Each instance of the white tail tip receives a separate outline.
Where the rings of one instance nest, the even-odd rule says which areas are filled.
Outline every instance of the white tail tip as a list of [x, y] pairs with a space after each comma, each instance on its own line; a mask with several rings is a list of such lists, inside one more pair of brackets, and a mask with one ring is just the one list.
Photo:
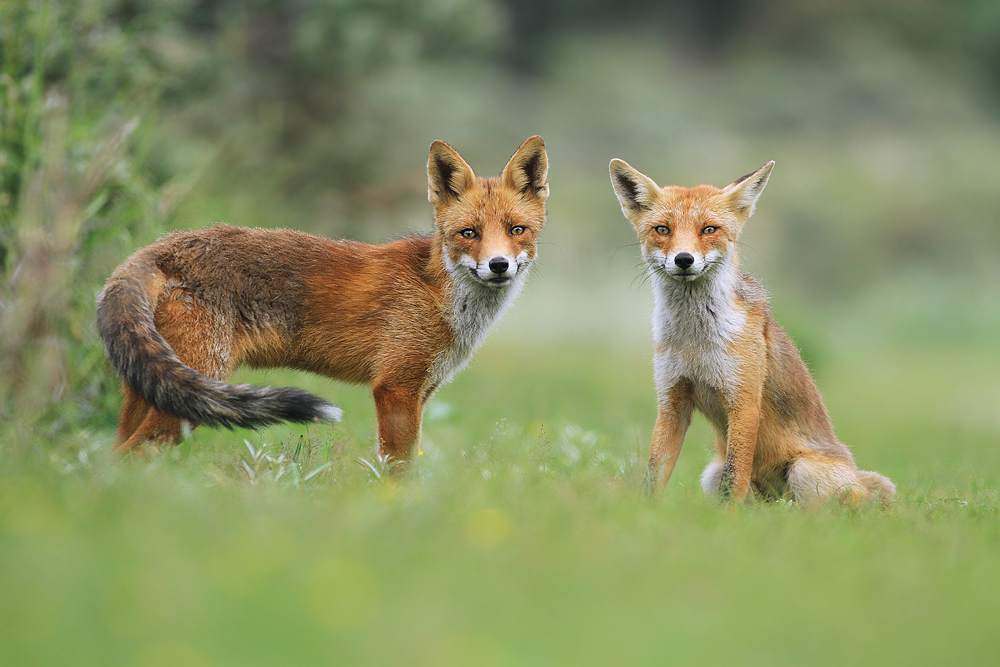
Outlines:
[[318, 421], [341, 422], [343, 415], [343, 410], [339, 407], [328, 404], [321, 407], [317, 418]]

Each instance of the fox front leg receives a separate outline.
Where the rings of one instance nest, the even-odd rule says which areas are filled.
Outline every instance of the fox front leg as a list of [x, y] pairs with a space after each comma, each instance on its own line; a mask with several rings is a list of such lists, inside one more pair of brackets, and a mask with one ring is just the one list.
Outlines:
[[729, 418], [725, 460], [720, 481], [720, 496], [740, 503], [746, 496], [750, 483], [760, 417], [760, 402], [759, 393], [743, 391], [737, 397], [729, 412]]
[[422, 409], [421, 394], [419, 388], [387, 382], [379, 382], [374, 385], [373, 393], [377, 414], [379, 450], [381, 455], [391, 460], [406, 464], [412, 458], [413, 452], [420, 438]]
[[690, 425], [693, 406], [691, 395], [692, 389], [690, 383], [685, 380], [681, 380], [662, 393], [658, 402], [658, 412], [651, 443], [646, 482], [647, 490], [652, 493], [663, 489], [669, 480], [681, 450], [686, 432]]

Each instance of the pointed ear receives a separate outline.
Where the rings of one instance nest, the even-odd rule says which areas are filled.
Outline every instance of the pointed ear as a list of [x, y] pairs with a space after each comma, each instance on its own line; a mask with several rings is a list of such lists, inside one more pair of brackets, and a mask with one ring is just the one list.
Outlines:
[[430, 203], [436, 206], [458, 200], [465, 191], [475, 183], [476, 177], [472, 169], [452, 147], [443, 141], [437, 140], [431, 145], [427, 169], [428, 173], [428, 199]]
[[660, 187], [651, 179], [632, 167], [622, 160], [616, 158], [611, 161], [610, 166], [611, 181], [620, 204], [624, 215], [630, 219], [641, 211], [650, 209], [659, 197]]
[[734, 212], [746, 219], [752, 215], [757, 201], [768, 181], [769, 175], [775, 163], [773, 159], [757, 170], [742, 177], [724, 189], [723, 194], [727, 197]]
[[521, 193], [545, 202], [549, 194], [549, 190], [547, 178], [547, 156], [542, 138], [538, 136], [533, 136], [525, 140], [509, 160], [501, 175], [501, 182], [506, 186], [514, 189]]

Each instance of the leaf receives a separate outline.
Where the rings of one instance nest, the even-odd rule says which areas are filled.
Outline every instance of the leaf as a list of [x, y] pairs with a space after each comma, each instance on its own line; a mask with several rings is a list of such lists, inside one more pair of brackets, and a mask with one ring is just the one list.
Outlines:
[[303, 479], [303, 481], [308, 481], [319, 474], [332, 467], [332, 462], [328, 462], [316, 468], [307, 474]]

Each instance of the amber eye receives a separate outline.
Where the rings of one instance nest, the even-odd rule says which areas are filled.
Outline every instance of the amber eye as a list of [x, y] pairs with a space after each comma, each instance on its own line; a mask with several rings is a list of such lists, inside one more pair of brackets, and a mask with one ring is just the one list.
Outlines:
[[520, 225], [516, 225], [510, 229], [510, 234], [515, 236], [522, 235], [525, 231], [525, 227]]
[[708, 225], [701, 230], [701, 234], [706, 235], [715, 233], [719, 229], [716, 226]]
[[654, 230], [657, 234], [665, 236], [670, 234], [670, 228], [665, 225], [659, 225], [654, 228]]
[[474, 239], [478, 236], [475, 230], [470, 228], [468, 228], [461, 231], [460, 234], [463, 238], [470, 239]]

